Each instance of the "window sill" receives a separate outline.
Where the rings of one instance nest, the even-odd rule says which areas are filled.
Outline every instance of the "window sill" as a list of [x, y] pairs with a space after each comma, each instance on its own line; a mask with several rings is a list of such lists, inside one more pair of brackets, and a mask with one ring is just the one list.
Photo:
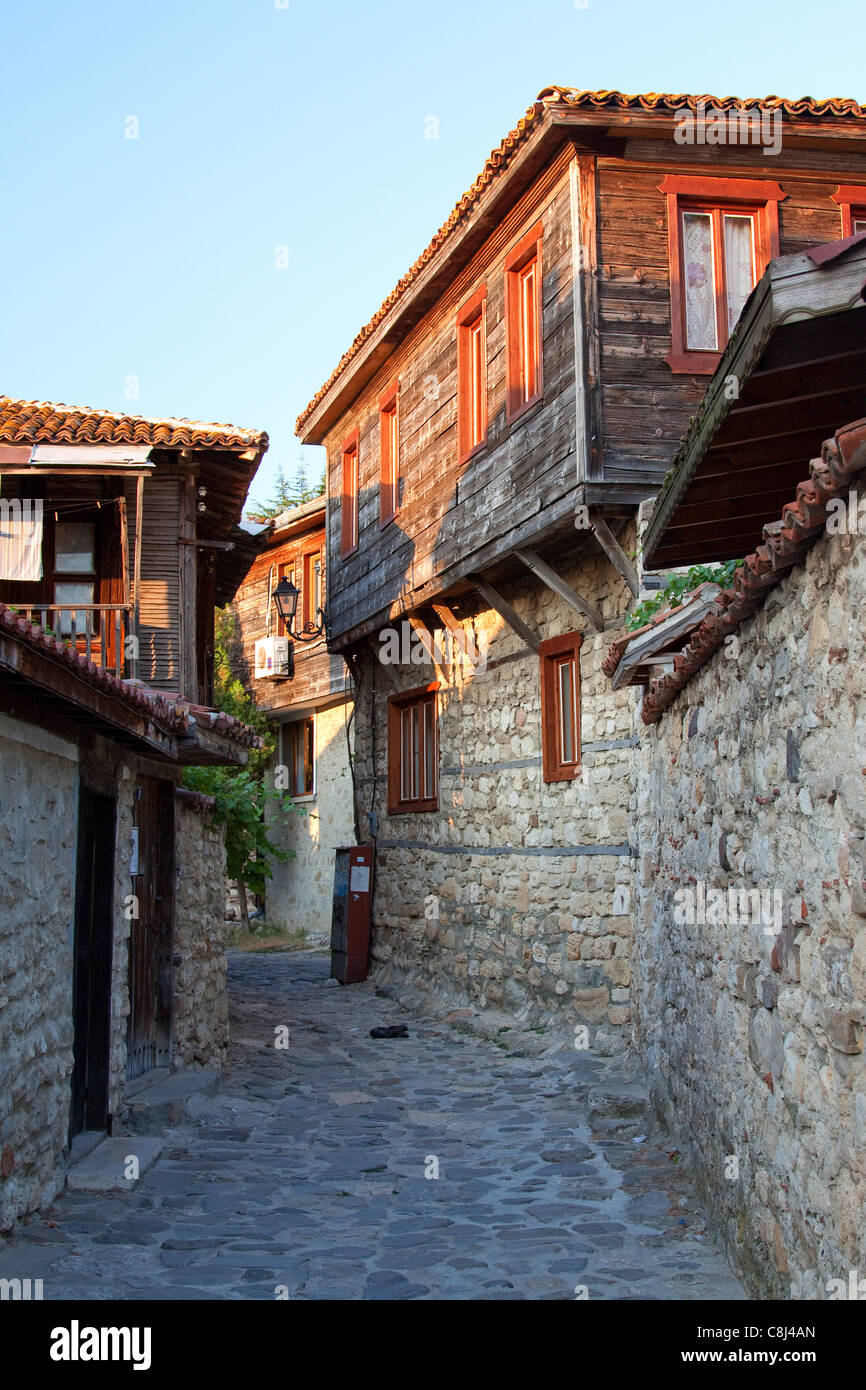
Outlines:
[[543, 403], [543, 393], [539, 393], [523, 404], [516, 411], [507, 411], [507, 423], [512, 426]]
[[384, 518], [380, 517], [379, 525], [380, 531], [385, 529], [397, 520], [399, 513], [395, 511], [394, 513]]
[[582, 773], [582, 765], [577, 765], [573, 767], [554, 770], [549, 770], [544, 772], [543, 779], [546, 784], [552, 784], [569, 781], [578, 780]]
[[388, 815], [410, 814], [439, 811], [439, 803], [438, 798], [430, 799], [408, 803], [401, 803], [394, 805], [389, 804], [388, 809]]
[[462, 466], [470, 461], [478, 455], [485, 451], [488, 445], [488, 437], [486, 436], [469, 450], [460, 454], [457, 461], [458, 466]]
[[357, 544], [349, 550], [341, 551], [340, 553], [340, 557], [342, 561], [350, 559], [354, 555], [358, 553], [359, 549], [359, 545]]
[[721, 360], [722, 352], [710, 352], [696, 351], [676, 352], [672, 351], [664, 360], [673, 373], [705, 375], [711, 376]]

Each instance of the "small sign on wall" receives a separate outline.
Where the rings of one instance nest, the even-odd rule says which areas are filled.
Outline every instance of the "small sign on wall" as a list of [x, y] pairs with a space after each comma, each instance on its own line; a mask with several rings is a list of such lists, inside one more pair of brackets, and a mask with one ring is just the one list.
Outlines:
[[129, 872], [131, 876], [135, 876], [140, 872], [139, 867], [139, 829], [135, 827], [131, 829], [130, 846], [130, 857]]

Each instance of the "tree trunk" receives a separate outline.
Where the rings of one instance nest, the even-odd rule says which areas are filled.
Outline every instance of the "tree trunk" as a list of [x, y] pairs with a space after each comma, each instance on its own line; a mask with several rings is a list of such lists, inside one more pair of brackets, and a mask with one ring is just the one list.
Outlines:
[[252, 931], [249, 915], [245, 884], [242, 880], [238, 879], [235, 882], [238, 894], [238, 898], [240, 915], [244, 930], [248, 933]]

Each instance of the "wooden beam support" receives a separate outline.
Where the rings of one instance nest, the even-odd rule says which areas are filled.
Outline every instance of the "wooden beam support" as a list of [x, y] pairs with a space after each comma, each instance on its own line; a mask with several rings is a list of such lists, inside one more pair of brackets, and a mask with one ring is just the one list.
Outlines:
[[469, 576], [469, 578], [489, 607], [496, 611], [503, 620], [508, 624], [530, 649], [537, 654], [540, 646], [540, 640], [524, 622], [502, 596], [479, 576]]
[[448, 677], [447, 669], [438, 663], [436, 659], [436, 653], [433, 635], [420, 617], [415, 613], [410, 612], [407, 616], [412, 629], [417, 635], [434, 669], [437, 678], [440, 682], [447, 683]]
[[372, 652], [379, 669], [383, 671], [387, 680], [395, 691], [399, 692], [401, 688], [397, 675], [392, 666], [389, 664], [381, 662], [380, 657], [381, 646], [377, 639], [377, 635], [373, 634], [367, 638], [367, 642]]
[[597, 631], [604, 631], [604, 617], [597, 608], [579, 594], [568, 584], [533, 550], [518, 550], [514, 553], [541, 581], [561, 598], [571, 608], [590, 621]]
[[137, 477], [136, 486], [135, 543], [133, 565], [133, 604], [132, 629], [135, 640], [133, 644], [133, 656], [130, 666], [131, 675], [135, 678], [140, 678], [140, 608], [142, 553], [143, 509], [144, 475]]
[[638, 596], [640, 589], [639, 577], [636, 570], [608, 526], [604, 518], [600, 512], [594, 510], [590, 511], [590, 526], [599, 544], [606, 553], [612, 564], [628, 585], [633, 595]]
[[453, 633], [461, 633], [464, 631], [463, 626], [457, 618], [453, 611], [447, 604], [441, 602], [437, 603], [435, 602], [430, 605], [435, 613], [442, 623], [444, 627]]

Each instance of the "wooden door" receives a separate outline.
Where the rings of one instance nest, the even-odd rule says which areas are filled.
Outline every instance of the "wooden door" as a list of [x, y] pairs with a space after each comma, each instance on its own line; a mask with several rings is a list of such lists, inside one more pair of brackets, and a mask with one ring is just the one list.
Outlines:
[[155, 1067], [168, 1066], [170, 1062], [175, 861], [174, 788], [173, 783], [144, 777], [136, 789], [134, 821], [137, 838], [137, 872], [133, 877], [133, 891], [137, 900], [137, 915], [132, 918], [129, 947], [129, 991], [130, 1009], [128, 1021], [127, 1078], [131, 1079]]
[[115, 853], [116, 799], [80, 788], [75, 906], [73, 990], [74, 1059], [71, 1088], [70, 1141], [83, 1130], [104, 1130], [107, 1126], [111, 993], [113, 900]]

